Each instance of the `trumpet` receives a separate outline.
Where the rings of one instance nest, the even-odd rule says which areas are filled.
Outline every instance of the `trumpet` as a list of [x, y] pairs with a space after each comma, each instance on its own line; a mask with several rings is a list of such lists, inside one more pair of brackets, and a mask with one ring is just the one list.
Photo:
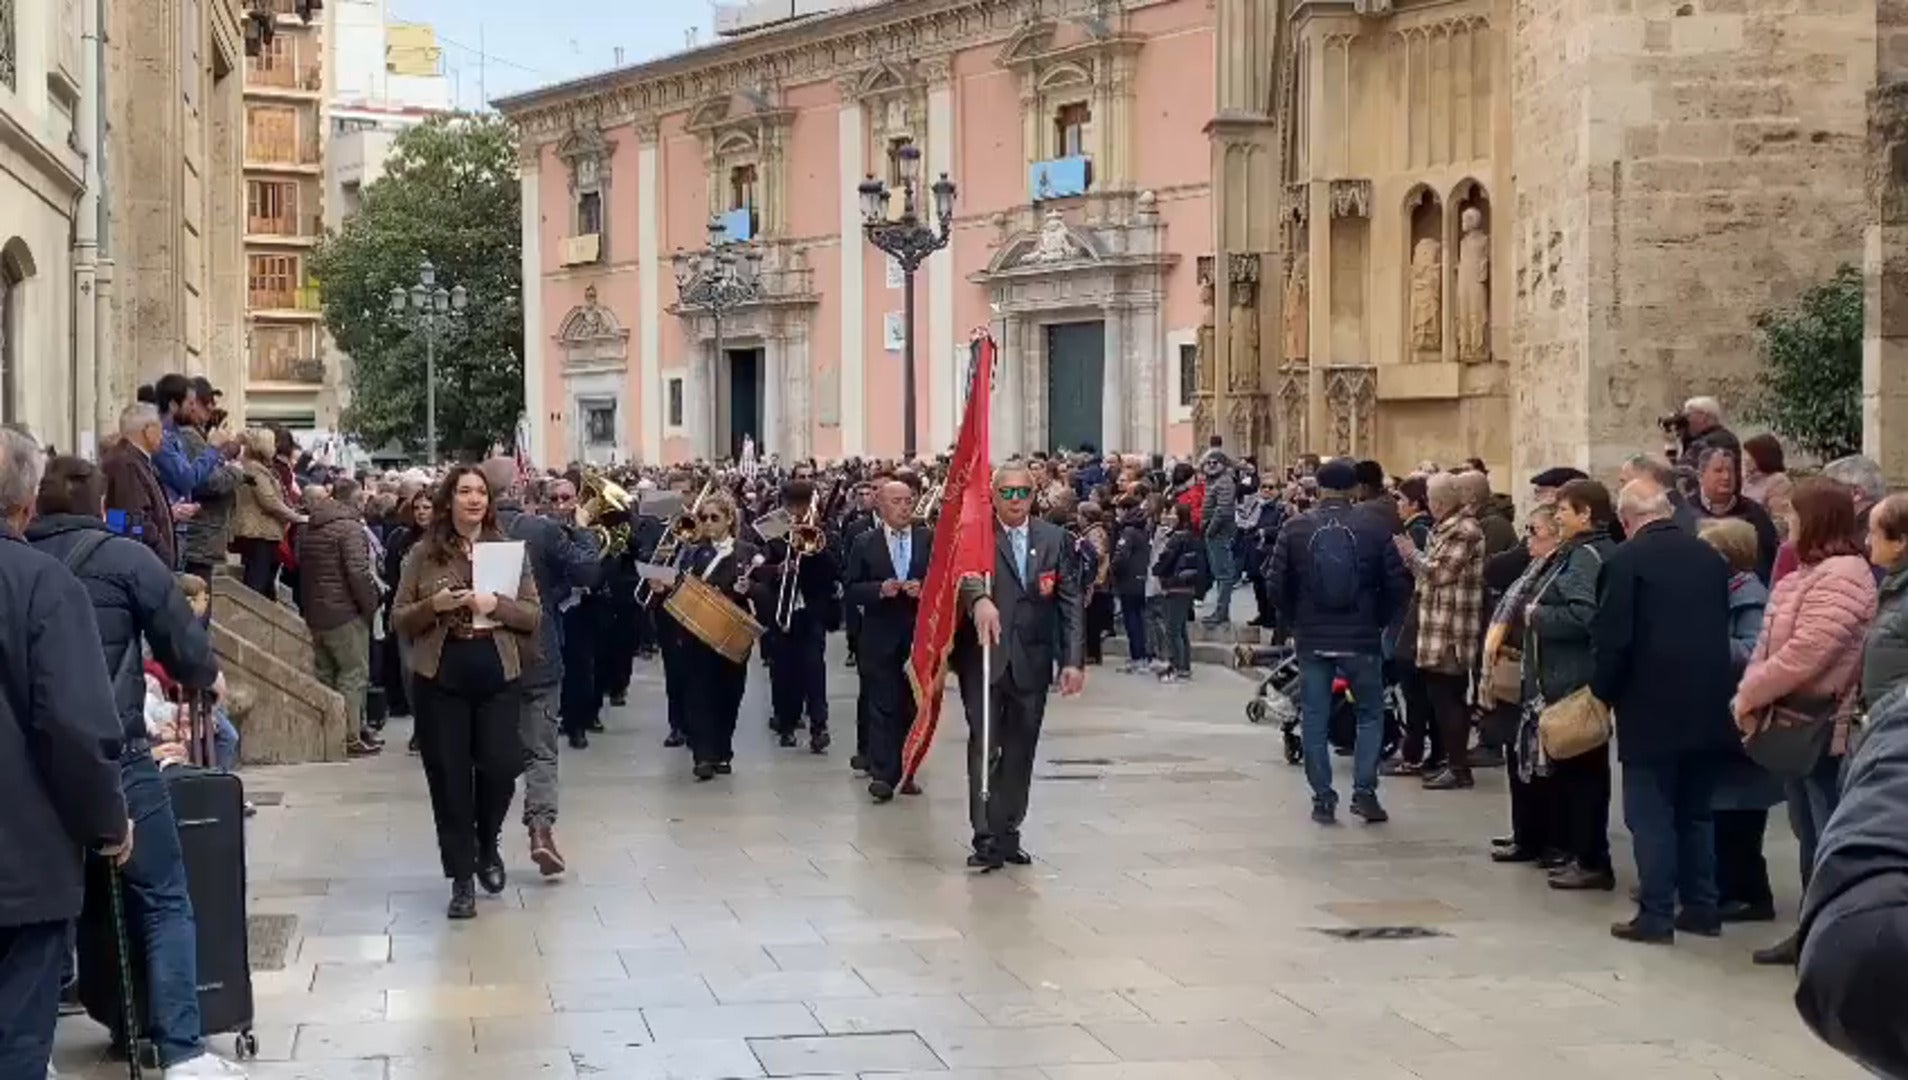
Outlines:
[[[687, 511], [672, 521], [670, 529], [659, 542], [651, 558], [654, 563], [660, 565], [674, 565], [681, 545], [686, 542], [693, 542], [700, 530], [696, 514], [705, 499], [712, 493], [715, 484], [712, 480], [703, 488]], [[641, 600], [647, 600], [656, 595], [656, 591], [647, 580], [643, 582]]]

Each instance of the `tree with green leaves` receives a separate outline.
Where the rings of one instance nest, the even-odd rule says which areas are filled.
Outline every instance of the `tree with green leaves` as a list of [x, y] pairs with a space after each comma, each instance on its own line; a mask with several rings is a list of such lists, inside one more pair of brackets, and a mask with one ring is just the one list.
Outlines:
[[1807, 291], [1791, 307], [1767, 310], [1756, 320], [1763, 344], [1763, 367], [1756, 377], [1761, 391], [1750, 416], [1808, 452], [1827, 460], [1859, 452], [1862, 444], [1861, 400], [1864, 303], [1862, 271], [1844, 264], [1830, 280]]
[[438, 450], [445, 458], [479, 456], [493, 444], [512, 440], [523, 406], [520, 195], [514, 128], [497, 116], [455, 115], [432, 119], [399, 135], [379, 178], [365, 188], [361, 209], [321, 243], [313, 263], [328, 332], [351, 360], [350, 401], [343, 418], [343, 429], [374, 451], [394, 442], [423, 457], [426, 427], [426, 340], [414, 320], [391, 313], [392, 289], [410, 290], [418, 281], [421, 263], [432, 262], [440, 286], [465, 288], [469, 307], [436, 337]]

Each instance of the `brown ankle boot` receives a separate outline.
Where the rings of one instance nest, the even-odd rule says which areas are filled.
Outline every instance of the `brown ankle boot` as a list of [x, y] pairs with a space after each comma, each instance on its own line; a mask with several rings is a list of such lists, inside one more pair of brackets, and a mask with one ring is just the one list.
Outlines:
[[553, 828], [533, 826], [529, 828], [530, 838], [530, 854], [533, 861], [543, 876], [552, 877], [565, 873], [566, 864], [555, 843]]

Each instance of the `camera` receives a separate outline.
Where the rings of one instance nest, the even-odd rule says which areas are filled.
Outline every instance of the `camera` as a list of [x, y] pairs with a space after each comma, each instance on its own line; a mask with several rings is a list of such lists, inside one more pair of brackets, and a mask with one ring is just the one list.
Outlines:
[[1689, 433], [1689, 420], [1686, 414], [1680, 411], [1659, 418], [1658, 423], [1660, 428], [1666, 436], [1682, 440], [1687, 438]]

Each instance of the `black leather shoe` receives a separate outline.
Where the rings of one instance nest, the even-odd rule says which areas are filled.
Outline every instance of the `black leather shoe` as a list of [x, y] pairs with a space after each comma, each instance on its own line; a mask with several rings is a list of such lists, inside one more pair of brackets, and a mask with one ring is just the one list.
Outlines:
[[1610, 930], [1612, 937], [1623, 941], [1648, 944], [1673, 944], [1675, 935], [1674, 929], [1668, 927], [1656, 928], [1642, 923], [1640, 919], [1634, 919], [1629, 921], [1613, 924]]
[[778, 732], [778, 745], [783, 748], [793, 748], [797, 746], [797, 740], [793, 730], [787, 730]]
[[1380, 824], [1389, 821], [1389, 816], [1375, 794], [1353, 794], [1350, 804], [1350, 811], [1353, 816], [1363, 819], [1367, 824]]
[[1776, 913], [1772, 902], [1753, 904], [1740, 901], [1728, 901], [1719, 906], [1718, 914], [1722, 923], [1742, 923], [1775, 921]]
[[1567, 854], [1553, 850], [1549, 850], [1542, 853], [1536, 862], [1539, 867], [1548, 871], [1560, 869], [1570, 864], [1571, 860]]
[[880, 780], [873, 780], [868, 786], [869, 793], [876, 803], [888, 803], [894, 798], [895, 789], [892, 785]]
[[1573, 862], [1550, 875], [1548, 882], [1550, 888], [1562, 891], [1613, 891], [1615, 886], [1613, 870], [1593, 870]]
[[733, 771], [732, 762], [728, 761], [719, 761], [714, 764], [715, 774], [722, 776], [726, 776], [731, 775]]
[[1500, 836], [1491, 838], [1490, 843], [1493, 848], [1507, 848], [1519, 846], [1517, 840], [1514, 836]]
[[1001, 869], [1005, 864], [1005, 860], [998, 850], [990, 847], [976, 849], [968, 858], [966, 864], [969, 868], [989, 872]]
[[1005, 863], [1017, 866], [1027, 866], [1033, 863], [1033, 857], [1023, 848], [1016, 846], [1006, 852], [1002, 857]]
[[614, 707], [623, 707], [627, 705], [627, 693], [616, 693], [609, 696], [609, 704]]
[[1513, 845], [1497, 848], [1490, 852], [1490, 857], [1493, 862], [1502, 864], [1533, 863], [1538, 862], [1541, 857], [1539, 853], [1532, 849]]
[[[587, 725], [588, 731], [595, 733], [603, 733], [607, 730], [601, 719], [597, 718], [589, 721]], [[613, 701], [612, 704], [620, 705], [621, 701]]]
[[865, 756], [861, 754], [856, 754], [851, 756], [849, 764], [852, 772], [860, 773], [864, 773], [868, 771], [868, 762]]
[[1752, 955], [1753, 963], [1762, 966], [1795, 966], [1799, 961], [1799, 941], [1797, 935], [1793, 933], [1781, 941], [1767, 948], [1755, 951]]
[[589, 741], [587, 732], [580, 730], [573, 730], [568, 735], [568, 744], [573, 749], [580, 750], [589, 748]]
[[477, 912], [476, 908], [474, 884], [470, 878], [462, 878], [452, 881], [451, 897], [446, 910], [447, 918], [454, 920], [466, 920], [475, 918]]
[[484, 890], [491, 895], [496, 895], [502, 892], [507, 883], [507, 873], [499, 851], [494, 845], [480, 855], [477, 877]]
[[1716, 912], [1700, 913], [1683, 908], [1677, 915], [1673, 926], [1676, 931], [1712, 938], [1720, 937], [1722, 933], [1722, 921]]
[[812, 754], [821, 755], [826, 753], [832, 742], [831, 736], [826, 730], [810, 734], [809, 749]]
[[679, 731], [672, 730], [666, 737], [663, 744], [667, 748], [679, 748], [686, 745], [686, 737]]
[[704, 782], [712, 780], [716, 774], [716, 766], [709, 762], [697, 762], [693, 768], [692, 773], [697, 782]]

